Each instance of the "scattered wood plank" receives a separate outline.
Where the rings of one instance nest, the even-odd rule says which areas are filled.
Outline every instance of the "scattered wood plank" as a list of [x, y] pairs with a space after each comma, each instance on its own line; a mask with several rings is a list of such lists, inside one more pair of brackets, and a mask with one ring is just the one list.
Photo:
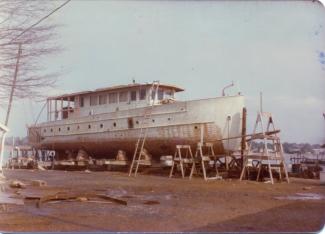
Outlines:
[[97, 197], [107, 200], [123, 205], [127, 205], [127, 201], [123, 200], [118, 198], [112, 197], [106, 194], [97, 194]]
[[16, 180], [14, 180], [10, 182], [9, 186], [12, 188], [26, 188], [26, 184], [23, 183], [23, 182]]
[[37, 202], [36, 206], [39, 208], [42, 204], [51, 201], [58, 201], [67, 200], [76, 199], [79, 197], [75, 195], [71, 195], [64, 193], [56, 193], [58, 194], [44, 196], [40, 198]]
[[39, 187], [47, 186], [47, 183], [45, 181], [41, 180], [32, 180], [31, 183], [32, 186]]
[[38, 164], [37, 166], [38, 170], [45, 171], [46, 169], [42, 166]]

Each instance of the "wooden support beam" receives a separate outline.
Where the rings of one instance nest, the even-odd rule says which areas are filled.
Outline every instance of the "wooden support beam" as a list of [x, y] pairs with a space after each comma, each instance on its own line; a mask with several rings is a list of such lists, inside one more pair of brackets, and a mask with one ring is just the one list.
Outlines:
[[204, 140], [204, 126], [202, 123], [200, 126], [200, 143], [203, 144]]
[[[241, 136], [237, 136], [226, 138], [219, 139], [216, 141], [222, 141], [226, 140], [242, 138], [243, 136], [244, 135], [239, 135]], [[273, 130], [275, 131], [270, 131], [263, 133], [266, 135], [272, 135], [280, 132], [280, 130]], [[250, 137], [258, 135], [263, 134], [262, 132], [260, 133], [250, 134], [246, 134], [244, 137]], [[248, 142], [251, 139], [247, 139]]]
[[242, 129], [241, 146], [241, 164], [243, 167], [243, 162], [244, 152], [246, 148], [246, 122], [247, 114], [247, 110], [244, 106], [242, 113]]

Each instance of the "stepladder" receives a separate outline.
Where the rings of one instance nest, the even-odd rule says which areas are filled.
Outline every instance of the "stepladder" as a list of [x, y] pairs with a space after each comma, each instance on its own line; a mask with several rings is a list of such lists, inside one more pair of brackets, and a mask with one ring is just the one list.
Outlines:
[[180, 168], [182, 178], [185, 178], [185, 173], [187, 168], [191, 168], [191, 171], [194, 170], [195, 164], [194, 158], [192, 152], [190, 145], [176, 145], [176, 149], [175, 153], [173, 157], [171, 170], [170, 171], [169, 178], [171, 178], [172, 177], [175, 170], [175, 167], [179, 167], [179, 170]]
[[[282, 174], [284, 174], [286, 180], [289, 184], [289, 179], [284, 157], [284, 153], [282, 145], [280, 139], [279, 134], [280, 130], [276, 130], [273, 120], [272, 114], [268, 112], [258, 112], [253, 132], [249, 140], [248, 149], [244, 155], [242, 173], [241, 171], [240, 180], [241, 180], [245, 177], [246, 173], [249, 173], [250, 168], [255, 167], [257, 170], [257, 176], [256, 180], [259, 181], [262, 172], [267, 171], [271, 183], [274, 184], [274, 177], [273, 172], [277, 172], [281, 181], [282, 179]], [[253, 142], [257, 141], [262, 142], [263, 147], [258, 152], [254, 152], [252, 148]], [[255, 162], [255, 165], [252, 163]]]
[[[195, 173], [196, 168], [199, 168], [203, 175], [204, 180], [219, 179], [221, 179], [218, 172], [218, 167], [217, 162], [218, 158], [217, 155], [215, 155], [213, 147], [213, 143], [209, 142], [198, 142], [194, 158], [195, 159], [195, 163], [197, 166], [192, 167], [192, 169], [190, 175], [190, 179], [192, 178], [194, 171]], [[211, 169], [211, 165], [213, 168], [213, 176], [209, 176], [208, 174], [208, 170]]]
[[131, 176], [133, 172], [135, 177], [136, 175], [137, 177], [137, 173], [141, 165], [146, 166], [150, 166], [151, 162], [149, 154], [145, 148], [145, 144], [147, 139], [148, 133], [150, 126], [150, 121], [155, 103], [157, 99], [158, 92], [160, 83], [158, 82], [160, 81], [154, 81], [151, 86], [151, 88], [148, 96], [148, 100], [149, 106], [145, 109], [143, 117], [143, 121], [141, 122], [141, 126], [139, 130], [139, 135], [135, 145], [135, 148], [131, 164], [129, 170], [129, 176]]

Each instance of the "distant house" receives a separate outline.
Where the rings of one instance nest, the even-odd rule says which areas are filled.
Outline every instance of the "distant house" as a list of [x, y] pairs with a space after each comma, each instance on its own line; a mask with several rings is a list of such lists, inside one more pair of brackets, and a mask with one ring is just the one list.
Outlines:
[[324, 156], [325, 154], [325, 148], [316, 148], [318, 149], [313, 149], [315, 155], [317, 155]]
[[298, 148], [289, 148], [287, 151], [287, 153], [292, 154], [297, 154], [301, 153], [301, 150]]

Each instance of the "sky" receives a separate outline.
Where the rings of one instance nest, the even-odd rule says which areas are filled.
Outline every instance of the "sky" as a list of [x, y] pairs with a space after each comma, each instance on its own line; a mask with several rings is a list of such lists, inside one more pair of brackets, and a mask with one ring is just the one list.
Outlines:
[[[229, 95], [240, 91], [246, 98], [246, 104], [248, 111], [248, 131], [251, 132], [259, 105], [259, 94], [263, 92], [263, 110], [273, 113], [275, 125], [280, 128], [282, 141], [292, 142], [325, 143], [325, 120], [322, 114], [325, 110], [325, 9], [319, 2], [305, 1], [130, 1], [85, 1], [73, 0], [53, 16], [50, 21], [62, 25], [58, 30], [58, 44], [64, 48], [63, 52], [43, 60], [48, 72], [61, 72], [56, 88], [47, 93], [53, 95], [129, 83], [134, 79], [138, 82], [151, 82], [155, 80], [183, 87], [185, 91], [178, 96], [180, 100], [187, 100], [220, 96], [223, 87], [234, 81], [236, 86], [228, 91]], [[10, 135], [26, 136], [26, 125], [33, 123], [42, 105], [26, 99], [15, 102], [9, 126], [11, 130]], [[57, 5], [63, 3], [57, 0]]]

